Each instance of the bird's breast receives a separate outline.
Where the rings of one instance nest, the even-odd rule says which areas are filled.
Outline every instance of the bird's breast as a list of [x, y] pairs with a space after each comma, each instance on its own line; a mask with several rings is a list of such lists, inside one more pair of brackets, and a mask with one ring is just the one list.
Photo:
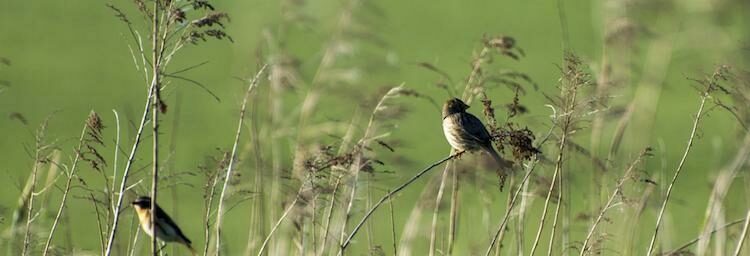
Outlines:
[[150, 211], [145, 209], [137, 209], [136, 211], [142, 228], [149, 236], [153, 236], [153, 230], [151, 227], [151, 220], [150, 215], [151, 217]]
[[458, 127], [456, 123], [455, 116], [449, 116], [444, 119], [442, 124], [445, 137], [449, 144], [455, 149], [460, 151], [465, 149], [465, 143], [461, 142], [463, 141], [460, 127]]

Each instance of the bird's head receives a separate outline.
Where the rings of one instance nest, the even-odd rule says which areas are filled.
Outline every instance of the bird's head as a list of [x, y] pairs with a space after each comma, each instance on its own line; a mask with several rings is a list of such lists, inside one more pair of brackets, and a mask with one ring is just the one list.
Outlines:
[[465, 110], [469, 108], [470, 107], [461, 100], [457, 98], [453, 98], [445, 102], [442, 112], [444, 118], [445, 117], [451, 114], [465, 112]]
[[151, 207], [151, 198], [147, 196], [143, 196], [139, 197], [131, 203], [136, 209], [150, 209]]

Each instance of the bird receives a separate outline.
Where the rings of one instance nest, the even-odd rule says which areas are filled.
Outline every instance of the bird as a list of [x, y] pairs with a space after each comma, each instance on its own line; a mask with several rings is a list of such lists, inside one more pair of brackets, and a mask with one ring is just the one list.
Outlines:
[[503, 159], [493, 147], [491, 136], [481, 121], [475, 116], [465, 111], [470, 107], [461, 100], [457, 98], [452, 98], [445, 102], [442, 111], [442, 125], [445, 137], [453, 149], [457, 152], [464, 152], [482, 151], [492, 157], [497, 163], [500, 168], [504, 170], [510, 166], [510, 162]]
[[[192, 246], [190, 241], [184, 234], [179, 227], [162, 208], [157, 205], [155, 213], [156, 217], [156, 235], [158, 239], [164, 242], [176, 242], [185, 245], [190, 251], [192, 255], [196, 255], [196, 252]], [[151, 227], [151, 206], [152, 202], [150, 197], [146, 196], [142, 196], [131, 202], [139, 219], [140, 224], [145, 233], [152, 237], [153, 237], [154, 233]]]

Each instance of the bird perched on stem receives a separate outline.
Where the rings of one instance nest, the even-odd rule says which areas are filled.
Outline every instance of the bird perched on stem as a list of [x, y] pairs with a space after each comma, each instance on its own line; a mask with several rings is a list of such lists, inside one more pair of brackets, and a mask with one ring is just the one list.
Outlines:
[[[197, 254], [191, 245], [191, 241], [187, 238], [173, 220], [156, 204], [155, 216], [156, 214], [156, 237], [163, 242], [176, 242], [185, 245], [191, 252], [193, 256]], [[131, 202], [138, 216], [141, 226], [145, 233], [151, 236], [155, 235], [151, 226], [151, 198], [147, 196], [142, 196]]]
[[[448, 142], [456, 152], [466, 151], [470, 152], [480, 150], [490, 155], [497, 163], [501, 170], [506, 170], [511, 166], [510, 162], [503, 159], [493, 147], [490, 134], [480, 120], [475, 116], [465, 111], [470, 107], [458, 98], [452, 98], [444, 104], [442, 112], [443, 119], [442, 124], [444, 134]], [[503, 171], [501, 178], [506, 174]]]

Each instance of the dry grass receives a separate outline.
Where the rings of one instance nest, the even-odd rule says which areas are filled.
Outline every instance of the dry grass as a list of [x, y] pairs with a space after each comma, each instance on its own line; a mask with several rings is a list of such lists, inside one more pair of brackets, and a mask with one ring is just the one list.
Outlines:
[[[120, 142], [120, 118], [116, 110], [116, 136], [105, 134], [100, 117], [92, 111], [74, 149], [57, 148], [47, 136], [48, 124], [45, 120], [34, 135], [33, 161], [4, 242], [10, 255], [75, 254], [79, 248], [58, 234], [69, 223], [71, 199], [85, 200], [96, 223], [99, 255], [138, 255], [143, 253], [139, 229], [127, 206], [132, 197], [150, 193], [154, 203], [171, 201], [175, 213], [177, 200], [185, 200], [174, 187], [185, 181], [203, 189], [201, 220], [202, 240], [193, 244], [204, 255], [442, 255], [482, 254], [487, 255], [589, 255], [644, 254], [687, 255], [694, 244], [696, 254], [729, 254], [740, 255], [747, 241], [750, 211], [743, 211], [747, 216], [730, 222], [725, 203], [750, 155], [750, 136], [746, 135], [748, 82], [741, 70], [724, 65], [697, 82], [698, 104], [691, 127], [673, 127], [676, 132], [688, 132], [687, 143], [673, 172], [655, 171], [659, 158], [665, 171], [669, 160], [664, 150], [678, 145], [657, 145], [654, 139], [633, 130], [652, 130], [661, 91], [673, 53], [672, 35], [649, 41], [641, 81], [633, 79], [629, 56], [621, 56], [621, 51], [634, 51], [640, 26], [626, 12], [605, 16], [602, 58], [589, 62], [569, 50], [561, 58], [559, 69], [550, 68], [545, 72], [559, 76], [555, 94], [540, 89], [530, 74], [516, 69], [518, 61], [527, 61], [523, 43], [508, 35], [486, 35], [478, 39], [463, 80], [456, 81], [436, 63], [415, 62], [438, 78], [435, 86], [449, 95], [459, 95], [468, 104], [482, 107], [469, 110], [482, 116], [497, 150], [508, 160], [512, 170], [501, 169], [472, 152], [453, 152], [440, 160], [437, 153], [450, 148], [429, 149], [436, 162], [418, 163], [401, 152], [423, 147], [393, 136], [411, 106], [438, 107], [441, 99], [397, 81], [372, 91], [365, 70], [384, 65], [381, 58], [351, 58], [354, 51], [374, 51], [378, 57], [388, 49], [370, 22], [380, 18], [380, 10], [372, 1], [345, 0], [319, 56], [298, 56], [287, 46], [292, 27], [312, 24], [301, 1], [281, 1], [282, 20], [265, 30], [256, 56], [257, 72], [251, 75], [239, 105], [236, 130], [224, 129], [234, 140], [218, 143], [222, 148], [194, 173], [176, 172], [172, 156], [178, 149], [173, 130], [162, 128], [163, 119], [181, 108], [164, 97], [176, 80], [196, 85], [216, 99], [210, 88], [183, 74], [206, 63], [171, 72], [170, 62], [188, 47], [213, 39], [233, 41], [225, 31], [230, 18], [206, 0], [134, 2], [134, 13], [109, 5], [127, 27], [135, 68], [147, 87], [145, 103], [132, 140]], [[736, 120], [745, 138], [712, 182], [704, 220], [695, 239], [669, 250], [670, 234], [666, 226], [675, 195], [687, 194], [678, 187], [685, 175], [695, 175], [685, 165], [698, 157], [690, 153], [701, 138], [701, 128], [709, 112]], [[238, 217], [248, 221], [243, 235], [225, 232]], [[564, 7], [559, 7], [565, 48], [569, 47]], [[402, 191], [421, 191], [415, 202], [403, 202]], [[151, 255], [166, 254], [155, 238], [150, 240]], [[549, 109], [549, 118], [528, 117], [531, 110]], [[99, 154], [108, 144], [115, 140], [112, 157]], [[429, 171], [445, 163], [445, 169], [423, 182]], [[146, 139], [151, 136], [151, 154], [144, 159]], [[545, 106], [528, 106], [531, 97], [545, 102]], [[86, 162], [94, 172], [85, 172], [78, 161]], [[239, 235], [248, 244], [232, 244]], [[70, 166], [58, 159], [68, 153]], [[195, 175], [203, 184], [182, 177]], [[131, 145], [127, 152], [119, 147], [121, 143]], [[172, 188], [171, 199], [161, 193]], [[104, 168], [114, 168], [110, 176]], [[650, 238], [648, 246], [640, 238]], [[426, 166], [416, 172], [413, 166]], [[327, 111], [337, 112], [333, 119]]]

